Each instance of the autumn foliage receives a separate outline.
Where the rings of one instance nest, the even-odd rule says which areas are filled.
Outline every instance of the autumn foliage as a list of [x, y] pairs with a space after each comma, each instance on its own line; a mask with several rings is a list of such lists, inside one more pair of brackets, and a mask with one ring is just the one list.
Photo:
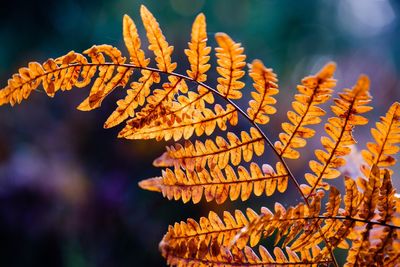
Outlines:
[[[19, 103], [41, 86], [51, 98], [56, 92], [91, 86], [89, 94], [78, 106], [78, 110], [89, 111], [100, 107], [103, 100], [118, 87], [127, 88], [125, 97], [117, 101], [117, 107], [107, 119], [103, 127], [108, 128], [125, 123], [118, 137], [130, 139], [149, 139], [182, 141], [167, 147], [165, 152], [154, 161], [155, 166], [163, 168], [161, 176], [143, 180], [138, 184], [144, 189], [159, 192], [167, 198], [197, 204], [203, 199], [221, 204], [228, 199], [245, 201], [252, 196], [271, 196], [278, 192], [284, 193], [290, 184], [297, 190], [301, 200], [297, 205], [287, 207], [277, 202], [273, 210], [263, 207], [258, 213], [249, 208], [244, 213], [238, 210], [218, 215], [212, 211], [197, 221], [191, 218], [170, 227], [158, 247], [170, 266], [337, 266], [336, 253], [340, 248], [348, 252], [345, 266], [400, 266], [400, 201], [391, 180], [395, 175], [390, 167], [395, 165], [400, 143], [400, 104], [396, 101], [371, 131], [372, 139], [361, 152], [364, 162], [361, 166], [350, 166], [361, 169], [363, 177], [347, 177], [341, 171], [356, 141], [353, 135], [354, 128], [368, 123], [365, 113], [372, 110], [368, 76], [361, 75], [353, 87], [341, 91], [331, 104], [332, 115], [324, 124], [325, 134], [317, 133], [313, 126], [323, 123], [325, 112], [320, 106], [332, 99], [336, 82], [334, 76], [336, 65], [328, 62], [318, 73], [302, 79], [277, 141], [273, 143], [263, 127], [277, 111], [274, 106], [279, 92], [277, 75], [259, 59], [247, 64], [244, 48], [225, 33], [215, 33], [216, 72], [219, 76], [215, 82], [209, 80], [207, 74], [211, 69], [210, 57], [214, 55], [207, 43], [206, 18], [200, 13], [193, 23], [190, 42], [184, 52], [190, 67], [185, 74], [174, 73], [178, 64], [171, 59], [174, 48], [168, 43], [157, 21], [147, 8], [142, 6], [140, 12], [152, 56], [146, 56], [135, 22], [126, 14], [123, 19], [123, 38], [130, 57], [125, 57], [120, 50], [109, 45], [92, 46], [81, 54], [73, 51], [56, 59], [48, 59], [45, 63], [29, 62], [28, 67], [20, 68], [0, 91], [0, 105]], [[316, 135], [320, 136], [321, 143], [302, 180], [292, 174], [286, 159], [299, 159], [309, 140]], [[252, 91], [248, 107], [242, 109], [233, 101], [242, 98], [244, 87]], [[231, 130], [239, 119], [249, 122], [249, 129], [236, 134]], [[277, 162], [261, 164], [255, 163], [255, 158], [262, 158], [267, 153], [275, 154]], [[344, 186], [343, 192], [331, 185], [331, 179], [342, 179]], [[274, 244], [271, 252], [258, 243], [263, 239]], [[244, 84], [245, 75], [249, 76], [250, 83]], [[139, 72], [139, 78], [133, 79], [133, 72]], [[214, 134], [216, 128], [227, 133]], [[204, 137], [189, 141], [194, 137]]]

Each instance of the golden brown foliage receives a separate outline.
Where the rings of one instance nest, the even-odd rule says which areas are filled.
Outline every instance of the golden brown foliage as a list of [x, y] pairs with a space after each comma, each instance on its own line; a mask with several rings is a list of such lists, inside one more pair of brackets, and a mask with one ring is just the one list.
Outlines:
[[[215, 49], [218, 77], [215, 82], [216, 89], [209, 85], [207, 72], [210, 68], [211, 47], [207, 46], [206, 18], [200, 13], [192, 24], [191, 40], [184, 52], [188, 59], [187, 75], [176, 73], [177, 63], [172, 60], [173, 47], [168, 44], [157, 21], [147, 8], [142, 5], [140, 12], [152, 57], [146, 57], [136, 25], [127, 14], [123, 19], [123, 38], [129, 54], [129, 60], [116, 48], [109, 45], [93, 46], [81, 54], [72, 51], [56, 59], [50, 59], [43, 63], [31, 62], [24, 68], [20, 68], [0, 91], [0, 105], [20, 103], [41, 86], [51, 98], [56, 92], [91, 86], [88, 97], [78, 106], [79, 110], [88, 111], [99, 107], [104, 99], [117, 87], [127, 87], [125, 97], [117, 101], [117, 107], [106, 120], [104, 127], [109, 128], [127, 122], [117, 136], [130, 139], [186, 140], [169, 146], [163, 154], [154, 161], [155, 166], [165, 168], [160, 176], [144, 180], [139, 183], [142, 188], [162, 193], [167, 198], [198, 203], [203, 199], [221, 204], [228, 200], [247, 200], [252, 196], [275, 195], [277, 191], [285, 194], [290, 180], [302, 199], [297, 205], [288, 207], [276, 202], [273, 211], [263, 206], [259, 214], [248, 208], [245, 215], [237, 209], [233, 214], [225, 210], [221, 218], [214, 212], [196, 222], [193, 218], [170, 227], [160, 244], [160, 252], [171, 266], [338, 266], [336, 251], [340, 249], [348, 250], [345, 266], [400, 266], [400, 201], [391, 180], [394, 172], [387, 168], [395, 164], [400, 142], [400, 103], [394, 103], [371, 131], [374, 140], [361, 153], [365, 162], [360, 167], [364, 177], [343, 177], [344, 193], [333, 186], [329, 179], [341, 177], [340, 168], [346, 165], [345, 157], [356, 142], [353, 133], [355, 126], [367, 124], [369, 120], [362, 115], [370, 110], [369, 79], [362, 74], [352, 89], [344, 89], [334, 101], [332, 108], [333, 115], [325, 124], [326, 136], [321, 137], [322, 148], [315, 151], [316, 160], [308, 162], [312, 172], [305, 174], [305, 184], [300, 184], [283, 158], [298, 159], [309, 138], [316, 136], [316, 131], [310, 127], [321, 123], [325, 112], [320, 106], [331, 99], [336, 82], [333, 77], [336, 67], [335, 63], [327, 63], [317, 74], [303, 78], [291, 110], [287, 112], [288, 122], [284, 122], [278, 141], [273, 144], [259, 125], [268, 123], [276, 110], [274, 106], [278, 92], [277, 75], [257, 59], [248, 64], [247, 74], [252, 82], [251, 99], [245, 113], [233, 100], [242, 98], [245, 85], [246, 65], [243, 47], [224, 33], [216, 33], [215, 38], [218, 45]], [[240, 115], [251, 127], [239, 133], [232, 128], [238, 123]], [[277, 156], [275, 162], [259, 164], [272, 159], [264, 157], [267, 153]], [[216, 130], [227, 131], [226, 136], [217, 135], [210, 137]], [[264, 239], [268, 242], [273, 237], [266, 249], [260, 242]], [[194, 135], [200, 137], [194, 141], [187, 140]], [[139, 71], [137, 79], [132, 75], [134, 71]], [[258, 245], [258, 253], [252, 248]], [[151, 58], [155, 65], [151, 67]]]

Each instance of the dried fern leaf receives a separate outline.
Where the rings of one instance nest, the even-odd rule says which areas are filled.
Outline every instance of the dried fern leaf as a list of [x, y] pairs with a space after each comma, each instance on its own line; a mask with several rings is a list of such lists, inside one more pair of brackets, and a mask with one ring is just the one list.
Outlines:
[[[276, 232], [275, 245], [283, 239], [287, 233], [288, 239], [285, 240], [284, 246], [291, 242], [294, 237], [298, 235], [302, 229], [307, 223], [307, 221], [302, 219], [308, 217], [308, 207], [301, 203], [286, 210], [284, 206], [279, 203], [275, 203], [274, 212], [270, 211], [269, 209], [264, 207], [261, 209], [261, 213], [257, 219], [253, 220], [241, 230], [241, 232], [231, 241], [240, 248], [244, 248], [248, 242], [252, 247], [258, 244], [262, 234], [265, 237], [270, 236]], [[292, 227], [294, 222], [296, 222], [297, 227]]]
[[391, 106], [385, 116], [380, 118], [380, 122], [376, 122], [376, 128], [372, 128], [371, 132], [375, 142], [371, 142], [367, 143], [367, 149], [361, 152], [364, 160], [368, 164], [361, 167], [365, 177], [368, 177], [370, 168], [375, 164], [379, 167], [387, 167], [395, 165], [396, 159], [392, 156], [399, 152], [400, 134], [400, 103], [396, 102], [391, 105]]
[[[345, 207], [340, 213], [348, 218], [343, 220], [340, 226], [330, 233], [330, 240], [329, 242], [331, 247], [335, 248], [337, 247], [345, 249], [349, 249], [349, 244], [345, 241], [352, 232], [353, 227], [355, 227], [356, 220], [350, 219], [357, 217], [358, 208], [361, 202], [362, 194], [360, 193], [354, 180], [346, 176], [345, 179], [345, 188], [344, 203]], [[320, 254], [326, 256], [330, 254], [330, 250], [325, 246]]]
[[[169, 109], [175, 94], [179, 92], [186, 93], [188, 90], [185, 80], [181, 77], [177, 77], [173, 75], [168, 75], [168, 82], [164, 83], [161, 89], [154, 90], [152, 95], [146, 98], [147, 103], [141, 111], [137, 113], [135, 117], [127, 122], [127, 123], [134, 131], [143, 127], [149, 124], [156, 119], [164, 115], [165, 111]], [[170, 73], [174, 71], [177, 65], [176, 62], [172, 63], [171, 60], [171, 55], [173, 51], [173, 46], [170, 46], [163, 35], [158, 23], [154, 17], [147, 8], [142, 5], [140, 11], [144, 27], [145, 27], [147, 36], [149, 43], [149, 49], [153, 51], [158, 68], [161, 72]]]
[[264, 191], [267, 196], [272, 195], [277, 190], [284, 192], [287, 188], [288, 176], [284, 168], [281, 163], [277, 163], [276, 168], [276, 172], [268, 173], [264, 173], [260, 167], [255, 163], [250, 163], [250, 172], [242, 166], [239, 166], [236, 173], [232, 167], [228, 165], [223, 171], [217, 167], [210, 171], [204, 169], [197, 172], [185, 171], [181, 169], [170, 170], [169, 168], [162, 172], [162, 177], [151, 178], [140, 182], [139, 186], [144, 189], [152, 191], [160, 192], [169, 199], [181, 199], [185, 203], [191, 200], [197, 204], [203, 197], [203, 193], [207, 202], [215, 200], [217, 204], [221, 204], [225, 202], [228, 197], [233, 201], [240, 197], [242, 201], [247, 200], [253, 192], [257, 196], [263, 195]]
[[[347, 261], [345, 266], [370, 266], [369, 264], [374, 263], [374, 266], [389, 266], [400, 257], [398, 249], [400, 241], [398, 237], [400, 224], [393, 223], [400, 215], [397, 211], [398, 200], [395, 196], [395, 192], [391, 183], [390, 174], [387, 170], [384, 171], [382, 183], [379, 169], [375, 164], [370, 172], [370, 176], [368, 180], [362, 179], [357, 180], [362, 192], [360, 192], [354, 180], [346, 176], [345, 183], [346, 193], [344, 199], [345, 209], [338, 213], [344, 216], [341, 225], [330, 228], [328, 239], [332, 247], [349, 248], [345, 239], [352, 240], [352, 246], [348, 253]], [[320, 255], [325, 256], [329, 255], [329, 252], [325, 246]]]
[[362, 191], [362, 199], [357, 212], [357, 216], [366, 222], [356, 222], [356, 226], [352, 230], [351, 236], [348, 237], [352, 240], [352, 246], [348, 253], [347, 261], [345, 266], [365, 266], [373, 262], [380, 266], [389, 266], [398, 260], [400, 256], [399, 246], [398, 229], [394, 229], [386, 225], [377, 225], [372, 223], [373, 220], [377, 220], [380, 222], [391, 222], [396, 214], [396, 204], [389, 171], [384, 169], [383, 182], [381, 179], [380, 169], [377, 165], [373, 165], [368, 180], [359, 178], [358, 183]]
[[214, 239], [209, 241], [191, 239], [188, 241], [183, 241], [178, 244], [171, 244], [164, 240], [160, 243], [159, 247], [163, 256], [167, 259], [167, 263], [171, 266], [224, 266], [228, 267], [233, 266], [285, 266], [297, 266], [301, 267], [310, 266], [328, 265], [332, 260], [326, 259], [316, 259], [320, 250], [317, 246], [311, 250], [304, 250], [298, 254], [294, 252], [288, 247], [285, 248], [285, 253], [280, 247], [275, 247], [273, 251], [273, 257], [270, 253], [263, 245], [258, 246], [259, 256], [250, 247], [246, 247], [242, 250], [235, 247], [229, 249], [221, 245], [219, 241]]
[[[94, 83], [90, 91], [89, 95], [77, 108], [82, 111], [89, 111], [99, 107], [106, 96], [114, 90], [118, 86], [125, 87], [128, 82], [133, 70], [132, 68], [125, 66], [118, 66], [125, 63], [126, 58], [122, 56], [121, 51], [118, 49], [109, 45], [100, 45], [98, 46], [94, 46], [83, 52], [91, 57], [93, 62], [100, 64], [99, 69], [99, 77], [95, 79]], [[110, 58], [113, 64], [104, 64], [106, 63], [104, 55]]]
[[212, 139], [208, 139], [204, 142], [196, 141], [194, 145], [191, 141], [186, 141], [184, 145], [176, 144], [173, 146], [167, 147], [167, 152], [154, 161], [154, 166], [165, 167], [175, 166], [175, 168], [181, 167], [190, 171], [196, 170], [198, 171], [203, 169], [207, 164], [210, 169], [212, 169], [216, 166], [221, 169], [225, 168], [230, 162], [235, 166], [239, 165], [242, 160], [242, 155], [244, 160], [247, 162], [251, 161], [253, 157], [253, 151], [257, 156], [261, 156], [264, 152], [264, 139], [255, 128], [250, 128], [250, 134], [244, 131], [241, 132], [241, 138], [230, 132], [227, 133], [227, 140], [219, 136], [215, 137], [215, 143]]
[[296, 159], [300, 157], [300, 153], [295, 149], [303, 147], [306, 145], [306, 138], [310, 138], [315, 135], [315, 131], [304, 126], [317, 124], [321, 122], [320, 116], [325, 115], [325, 111], [317, 106], [320, 105], [330, 99], [333, 87], [336, 85], [336, 81], [332, 78], [336, 67], [334, 63], [328, 63], [316, 75], [307, 77], [302, 80], [302, 85], [298, 85], [297, 88], [300, 94], [295, 95], [295, 100], [292, 104], [294, 111], [289, 111], [287, 115], [290, 122], [282, 123], [282, 128], [284, 132], [279, 134], [279, 139], [281, 139], [274, 144], [276, 149], [282, 157], [293, 159]]
[[270, 120], [268, 115], [276, 114], [276, 109], [272, 106], [276, 103], [276, 99], [272, 96], [278, 94], [277, 77], [275, 73], [270, 69], [266, 68], [263, 63], [259, 60], [254, 60], [250, 66], [249, 64], [249, 76], [254, 80], [253, 87], [257, 90], [254, 92], [250, 92], [253, 99], [249, 101], [249, 108], [247, 109], [247, 113], [252, 121], [256, 123], [263, 124], [267, 124]]
[[239, 99], [242, 97], [242, 93], [239, 91], [246, 85], [242, 82], [238, 80], [243, 77], [245, 73], [242, 69], [244, 68], [246, 64], [245, 61], [246, 57], [243, 53], [244, 49], [242, 48], [240, 43], [235, 43], [227, 34], [223, 33], [216, 33], [215, 38], [219, 46], [220, 47], [215, 48], [218, 66], [216, 71], [222, 76], [217, 79], [218, 82], [217, 89], [223, 96], [232, 99]]
[[[145, 102], [146, 97], [150, 94], [150, 87], [155, 83], [159, 83], [160, 77], [158, 73], [145, 70], [141, 70], [142, 75], [137, 82], [132, 82], [130, 85], [131, 88], [127, 90], [127, 94], [125, 98], [117, 101], [118, 108], [112, 113], [104, 124], [104, 128], [111, 128], [121, 123], [129, 117], [133, 117], [135, 114], [135, 110], [138, 106], [142, 106]], [[133, 21], [128, 15], [124, 15], [123, 22], [123, 35], [125, 44], [130, 55], [130, 61], [133, 65], [141, 67], [147, 67], [151, 59], [145, 57], [145, 53], [141, 48], [141, 41], [138, 34], [136, 26]]]
[[[320, 218], [319, 220], [319, 216], [311, 215], [316, 218], [308, 221], [308, 225], [303, 229], [308, 229], [302, 232], [294, 241], [291, 245], [292, 250], [297, 251], [303, 248], [308, 248], [313, 245], [318, 245], [326, 241], [326, 240], [330, 241], [337, 231], [339, 229], [342, 227], [342, 221], [337, 217], [340, 213], [341, 196], [339, 190], [332, 186], [330, 189], [328, 201], [327, 201], [325, 211]], [[344, 241], [336, 245], [341, 248], [348, 247], [348, 244]], [[319, 201], [318, 197], [317, 199], [312, 201]], [[326, 256], [330, 256], [328, 252]], [[325, 246], [326, 250], [329, 247]], [[317, 204], [319, 202], [314, 202]], [[322, 220], [320, 219], [325, 218]]]
[[208, 62], [210, 58], [211, 47], [207, 47], [206, 20], [204, 14], [200, 13], [196, 18], [192, 26], [191, 38], [191, 42], [189, 42], [189, 49], [185, 49], [185, 54], [187, 55], [190, 65], [191, 69], [187, 71], [188, 76], [194, 80], [199, 82], [203, 82], [207, 80], [207, 76], [205, 73], [209, 70], [211, 66]]
[[206, 103], [210, 104], [214, 104], [214, 98], [213, 93], [203, 86], [199, 85], [197, 91], [197, 93], [193, 91], [188, 91], [187, 95], [180, 95], [176, 97], [176, 101], [172, 101], [171, 107], [168, 111], [167, 109], [166, 112], [162, 119], [162, 121], [167, 123], [171, 126], [176, 120], [178, 124], [183, 121], [192, 120], [193, 117], [197, 116], [200, 110], [204, 110], [206, 107]]
[[[352, 266], [356, 266], [368, 264], [369, 256], [368, 258], [369, 251], [371, 244], [368, 238], [372, 229], [372, 225], [364, 223], [356, 223], [357, 227], [352, 229], [352, 246], [348, 253], [348, 254], [345, 266], [347, 267]], [[359, 184], [364, 190], [363, 197], [357, 215], [361, 218], [366, 220], [370, 220], [374, 217], [375, 213], [375, 209], [377, 204], [379, 195], [380, 179], [380, 174], [379, 169], [375, 164], [370, 173], [368, 181], [359, 179]]]
[[[105, 45], [94, 46], [84, 52], [88, 55], [91, 61], [81, 54], [72, 51], [67, 54], [56, 59], [50, 59], [42, 64], [35, 62], [28, 63], [28, 68], [21, 68], [18, 74], [14, 74], [8, 82], [8, 85], [0, 90], [0, 105], [8, 103], [12, 105], [16, 103], [20, 103], [23, 99], [27, 99], [32, 91], [36, 89], [42, 84], [45, 91], [49, 97], [53, 97], [58, 90], [70, 90], [74, 87], [82, 88], [88, 86], [98, 70], [98, 77], [96, 78], [89, 95], [82, 103], [79, 108], [83, 110], [89, 110], [99, 106], [104, 98], [117, 86], [125, 86], [132, 72], [131, 68], [120, 66], [116, 68], [116, 65], [121, 64], [125, 61], [119, 50], [111, 46]], [[112, 63], [106, 62], [105, 57], [110, 57]]]
[[150, 11], [143, 5], [140, 8], [140, 13], [149, 43], [149, 49], [154, 53], [157, 64], [158, 69], [164, 72], [170, 73], [174, 71], [177, 65], [176, 62], [172, 63], [171, 60], [171, 55], [173, 51], [174, 47], [169, 45], [161, 30], [157, 21]]
[[147, 67], [150, 62], [150, 59], [145, 57], [145, 53], [141, 48], [141, 40], [138, 34], [136, 26], [133, 20], [129, 16], [125, 14], [123, 18], [123, 37], [125, 45], [129, 53], [130, 57], [130, 62], [136, 66], [143, 67]]
[[302, 188], [305, 195], [312, 195], [316, 189], [321, 188], [328, 189], [330, 185], [322, 180], [327, 179], [332, 179], [337, 178], [340, 174], [338, 168], [343, 166], [347, 163], [343, 157], [349, 154], [351, 150], [349, 146], [355, 144], [356, 142], [352, 135], [352, 131], [356, 125], [364, 125], [369, 121], [360, 115], [372, 109], [372, 107], [366, 105], [372, 100], [369, 91], [369, 80], [367, 76], [360, 76], [355, 86], [351, 89], [346, 89], [339, 94], [339, 98], [335, 99], [335, 105], [331, 107], [336, 117], [331, 117], [325, 125], [325, 130], [330, 137], [325, 136], [321, 138], [321, 142], [326, 151], [318, 149], [314, 152], [318, 160], [312, 160], [308, 163], [313, 173], [305, 173], [305, 177], [310, 187], [303, 186]]
[[218, 104], [214, 106], [214, 112], [210, 109], [206, 108], [200, 111], [190, 118], [183, 118], [179, 123], [176, 119], [170, 126], [168, 121], [163, 120], [169, 118], [162, 115], [167, 113], [167, 111], [163, 110], [158, 114], [151, 115], [157, 118], [148, 117], [153, 119], [153, 124], [143, 126], [139, 128], [130, 125], [129, 122], [125, 128], [121, 130], [118, 137], [123, 137], [129, 139], [149, 139], [154, 138], [157, 140], [165, 139], [166, 140], [174, 139], [176, 141], [180, 140], [181, 138], [188, 139], [194, 134], [200, 136], [204, 134], [209, 135], [213, 133], [217, 126], [222, 130], [227, 130], [227, 122], [234, 126], [238, 121], [238, 117], [237, 110], [232, 105], [228, 104], [225, 109]]
[[131, 130], [135, 132], [145, 127], [150, 125], [156, 121], [162, 119], [167, 113], [171, 108], [175, 94], [179, 93], [177, 92], [187, 93], [188, 89], [187, 85], [184, 79], [180, 77], [169, 75], [168, 78], [169, 82], [167, 82], [162, 85], [163, 89], [157, 89], [153, 90], [153, 94], [146, 98], [147, 104], [137, 113], [135, 117], [127, 121], [126, 128], [133, 129]]
[[[336, 188], [332, 187], [326, 204], [325, 213], [320, 214], [321, 208], [322, 191], [318, 191], [308, 206], [302, 203], [286, 209], [280, 204], [276, 202], [274, 212], [262, 207], [262, 211], [258, 218], [254, 219], [239, 232], [237, 236], [232, 239], [232, 243], [242, 249], [249, 242], [250, 246], [254, 246], [258, 244], [261, 235], [265, 237], [275, 235], [275, 245], [283, 241], [282, 246], [289, 246], [292, 250], [297, 252], [317, 246], [328, 240], [330, 247], [348, 248], [349, 246], [345, 239], [349, 236], [356, 222], [357, 212], [351, 213], [350, 209], [357, 209], [358, 202], [354, 196], [358, 193], [356, 185], [351, 191], [350, 186], [356, 184], [354, 183], [346, 185], [348, 192], [353, 192], [347, 194], [345, 198], [346, 206], [346, 211], [340, 208], [341, 200], [340, 192]], [[319, 259], [329, 257], [330, 253], [326, 244], [321, 253], [319, 253]], [[350, 217], [342, 217], [347, 214]]]
[[121, 123], [130, 117], [134, 117], [135, 113], [135, 109], [139, 106], [142, 106], [145, 102], [146, 97], [150, 94], [150, 87], [155, 83], [160, 83], [160, 77], [158, 73], [153, 72], [146, 70], [141, 70], [142, 75], [137, 82], [132, 82], [130, 85], [131, 88], [127, 90], [127, 94], [125, 98], [117, 101], [118, 108], [109, 116], [104, 125], [104, 128], [110, 128], [115, 126]]
[[229, 246], [232, 239], [241, 229], [254, 219], [258, 217], [258, 214], [248, 207], [245, 214], [238, 210], [236, 210], [232, 214], [225, 210], [221, 219], [216, 213], [211, 211], [207, 217], [201, 217], [198, 222], [190, 218], [185, 222], [176, 223], [172, 226], [169, 226], [168, 231], [161, 242], [175, 247], [179, 246], [181, 242], [191, 242], [192, 238], [196, 242], [204, 241], [209, 244], [213, 240], [217, 240], [220, 245], [227, 247]]
[[[369, 238], [371, 240], [380, 240], [380, 242], [373, 243], [375, 247], [372, 258], [377, 262], [388, 267], [391, 261], [394, 262], [400, 259], [400, 241], [399, 239], [400, 229], [395, 229], [381, 225], [374, 225], [373, 231]], [[392, 224], [396, 217], [400, 218], [396, 212], [398, 212], [396, 205], [395, 190], [393, 187], [389, 171], [386, 168], [383, 173], [383, 180], [381, 185], [377, 204], [378, 216], [377, 222]]]

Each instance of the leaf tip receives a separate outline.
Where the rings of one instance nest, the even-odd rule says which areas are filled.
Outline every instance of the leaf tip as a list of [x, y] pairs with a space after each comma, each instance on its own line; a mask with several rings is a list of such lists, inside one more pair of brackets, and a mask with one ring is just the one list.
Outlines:
[[154, 177], [156, 178], [151, 178], [144, 180], [143, 180], [138, 183], [139, 187], [145, 190], [159, 192], [161, 192], [160, 182], [162, 179], [162, 177]]

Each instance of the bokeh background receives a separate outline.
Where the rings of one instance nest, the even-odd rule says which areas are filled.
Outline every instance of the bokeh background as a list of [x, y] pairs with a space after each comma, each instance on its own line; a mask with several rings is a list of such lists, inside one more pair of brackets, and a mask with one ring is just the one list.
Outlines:
[[[152, 141], [145, 142], [116, 139], [118, 129], [102, 130], [103, 122], [115, 107], [115, 101], [124, 94], [121, 89], [107, 99], [101, 109], [88, 113], [79, 112], [74, 108], [89, 93], [87, 88], [60, 94], [51, 100], [43, 93], [33, 93], [30, 99], [15, 108], [0, 106], [0, 266], [54, 266], [77, 267], [112, 266], [165, 266], [164, 261], [159, 254], [157, 244], [167, 229], [167, 225], [191, 217], [196, 219], [207, 214], [209, 210], [215, 210], [221, 215], [223, 209], [232, 210], [249, 206], [257, 210], [262, 206], [271, 206], [276, 200], [288, 205], [300, 200], [293, 187], [283, 196], [253, 198], [247, 203], [228, 203], [223, 206], [202, 202], [198, 205], [184, 205], [180, 202], [167, 201], [159, 194], [143, 191], [136, 185], [141, 179], [159, 175], [161, 171], [151, 166], [152, 160], [163, 152], [165, 144]], [[219, 31], [227, 32], [236, 40], [242, 42], [249, 60], [260, 58], [279, 75], [281, 92], [278, 98], [278, 113], [264, 129], [274, 142], [297, 84], [302, 77], [318, 70], [325, 63], [333, 59], [338, 65], [337, 77], [339, 81], [337, 88], [352, 86], [361, 72], [371, 76], [374, 100], [370, 126], [385, 112], [392, 102], [400, 99], [400, 5], [398, 1], [380, 0], [331, 0], [312, 1], [266, 0], [252, 1], [240, 0], [190, 1], [182, 0], [148, 1], [122, 0], [110, 1], [51, 0], [31, 1], [15, 0], [0, 2], [0, 79], [2, 87], [17, 69], [32, 60], [42, 62], [48, 58], [66, 54], [69, 50], [82, 51], [95, 44], [108, 43], [123, 49], [121, 29], [123, 14], [128, 13], [140, 26], [139, 6], [144, 3], [158, 19], [169, 42], [176, 46], [174, 58], [181, 65], [179, 72], [188, 67], [183, 52], [189, 38], [191, 23], [197, 13], [204, 12], [207, 18], [210, 43], [214, 46], [213, 34]], [[304, 161], [289, 162], [298, 178], [304, 170], [306, 160], [312, 157], [311, 149], [302, 149]], [[356, 149], [361, 150], [370, 138], [368, 127], [361, 127], [355, 133], [360, 141]], [[360, 154], [354, 153], [350, 160], [353, 167], [344, 171], [357, 175]], [[210, 84], [215, 85], [215, 74], [210, 74]], [[243, 121], [239, 127], [244, 129], [249, 126]], [[245, 91], [245, 97], [249, 96], [250, 86]], [[340, 188], [342, 180], [335, 181]], [[238, 103], [245, 107], [246, 100]], [[314, 146], [319, 147], [316, 137]], [[321, 134], [322, 126], [316, 128]], [[397, 175], [395, 183], [400, 186]], [[140, 25], [141, 36], [145, 35]]]

